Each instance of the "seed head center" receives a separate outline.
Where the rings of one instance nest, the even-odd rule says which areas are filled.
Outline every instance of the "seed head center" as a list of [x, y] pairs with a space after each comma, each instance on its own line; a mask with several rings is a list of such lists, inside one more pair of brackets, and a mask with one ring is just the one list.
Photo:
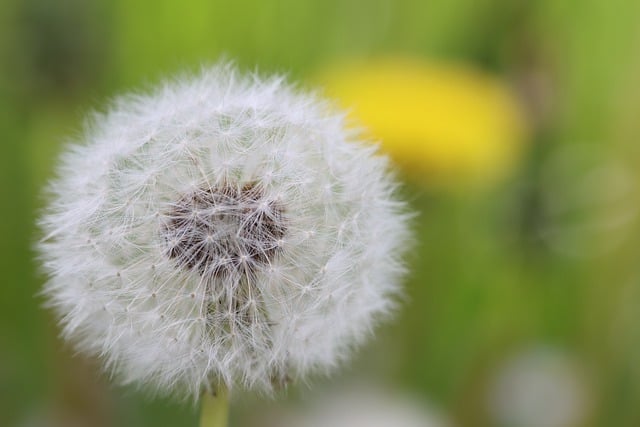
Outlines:
[[269, 199], [255, 183], [249, 183], [241, 187], [227, 184], [211, 188], [205, 187], [184, 196], [174, 203], [165, 215], [163, 230], [167, 256], [177, 262], [182, 267], [197, 271], [203, 275], [220, 276], [238, 273], [249, 274], [262, 265], [269, 264], [281, 249], [281, 243], [286, 231], [283, 205], [278, 201]]

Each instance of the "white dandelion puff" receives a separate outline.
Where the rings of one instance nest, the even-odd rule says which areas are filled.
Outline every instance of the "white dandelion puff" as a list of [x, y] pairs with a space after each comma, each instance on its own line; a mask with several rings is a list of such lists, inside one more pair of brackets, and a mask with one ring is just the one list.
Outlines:
[[490, 387], [488, 405], [489, 411], [497, 425], [531, 427], [570, 427], [582, 425], [589, 413], [590, 399], [590, 385], [587, 377], [578, 363], [560, 348], [546, 347], [534, 347], [518, 354], [507, 360], [497, 373]]
[[255, 427], [413, 427], [453, 427], [449, 419], [430, 403], [398, 391], [369, 384], [355, 385], [348, 384], [345, 388], [335, 388], [318, 395], [314, 394], [311, 401], [307, 402], [299, 407], [285, 406], [281, 405], [275, 408], [270, 408], [266, 413], [262, 412], [251, 418], [248, 425]]
[[148, 95], [133, 95], [118, 99], [107, 113], [95, 115], [80, 140], [63, 153], [57, 177], [50, 184], [51, 201], [40, 220], [44, 236], [38, 248], [49, 279], [43, 291], [61, 319], [64, 336], [74, 342], [81, 351], [102, 357], [108, 370], [125, 383], [147, 384], [162, 393], [196, 396], [218, 384], [267, 391], [289, 379], [297, 380], [313, 372], [328, 372], [367, 336], [379, 317], [389, 312], [403, 271], [402, 260], [408, 235], [406, 207], [395, 196], [396, 184], [389, 174], [387, 158], [377, 155], [375, 146], [357, 140], [358, 135], [345, 129], [342, 116], [314, 95], [299, 93], [280, 79], [241, 75], [231, 65], [218, 65], [195, 76], [169, 82]]

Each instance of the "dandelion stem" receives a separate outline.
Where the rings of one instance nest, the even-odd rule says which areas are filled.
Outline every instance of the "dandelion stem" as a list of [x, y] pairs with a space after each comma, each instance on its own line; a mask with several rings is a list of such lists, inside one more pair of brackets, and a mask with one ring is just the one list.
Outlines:
[[214, 394], [207, 392], [204, 393], [201, 400], [201, 404], [200, 427], [227, 427], [229, 407], [228, 392], [224, 386], [219, 386]]

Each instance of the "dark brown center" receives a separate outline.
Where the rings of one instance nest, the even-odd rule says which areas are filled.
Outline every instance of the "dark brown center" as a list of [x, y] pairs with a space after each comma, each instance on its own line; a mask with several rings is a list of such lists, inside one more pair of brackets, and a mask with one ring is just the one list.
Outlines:
[[223, 185], [211, 188], [204, 187], [195, 192], [184, 196], [174, 203], [166, 214], [163, 232], [167, 248], [168, 257], [177, 261], [181, 266], [198, 271], [201, 275], [221, 276], [239, 273], [246, 275], [255, 272], [256, 268], [269, 263], [279, 251], [286, 229], [283, 206], [277, 201], [268, 199], [262, 190], [254, 183], [248, 183], [241, 187], [230, 185]]

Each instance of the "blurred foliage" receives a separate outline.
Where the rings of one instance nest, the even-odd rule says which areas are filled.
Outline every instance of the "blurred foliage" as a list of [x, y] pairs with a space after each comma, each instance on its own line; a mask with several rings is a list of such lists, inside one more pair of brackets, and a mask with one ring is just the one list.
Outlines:
[[[438, 405], [459, 426], [492, 426], [486, 403], [490, 380], [509, 353], [540, 343], [568, 350], [586, 368], [593, 397], [584, 426], [640, 426], [640, 327], [636, 318], [640, 299], [640, 218], [639, 165], [640, 55], [640, 2], [626, 0], [596, 1], [443, 0], [205, 1], [155, 1], [7, 0], [0, 2], [0, 189], [0, 267], [3, 275], [0, 290], [0, 426], [129, 426], [196, 425], [196, 409], [163, 400], [152, 400], [142, 392], [111, 386], [99, 372], [99, 364], [76, 355], [57, 339], [57, 326], [37, 294], [43, 280], [30, 249], [37, 236], [34, 224], [41, 201], [39, 196], [63, 141], [76, 135], [86, 110], [98, 107], [115, 94], [153, 82], [170, 73], [195, 68], [225, 56], [247, 68], [288, 73], [294, 79], [308, 81], [331, 64], [386, 55], [406, 55], [428, 60], [463, 62], [495, 75], [518, 92], [532, 126], [532, 140], [518, 170], [489, 191], [454, 193], [407, 184], [405, 191], [419, 215], [415, 222], [416, 248], [411, 258], [406, 302], [395, 323], [384, 328], [367, 351], [362, 351], [347, 372], [355, 376], [376, 377], [394, 387], [410, 390]], [[239, 404], [235, 416], [238, 426], [258, 406]], [[464, 129], [464, 119], [454, 124]]]

